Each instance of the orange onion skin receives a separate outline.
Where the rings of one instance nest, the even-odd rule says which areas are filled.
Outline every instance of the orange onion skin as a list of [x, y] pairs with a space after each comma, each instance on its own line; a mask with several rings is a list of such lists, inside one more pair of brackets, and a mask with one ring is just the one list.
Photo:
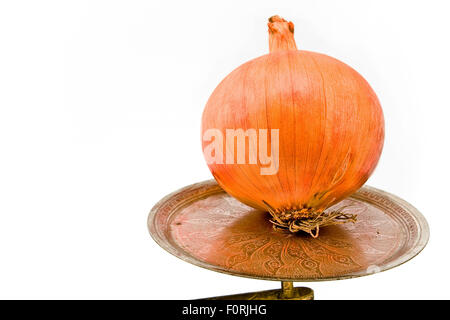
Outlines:
[[[355, 192], [365, 183], [377, 165], [382, 150], [384, 138], [384, 118], [378, 98], [366, 80], [352, 68], [338, 60], [323, 54], [297, 50], [293, 38], [293, 26], [292, 22], [283, 29], [270, 32], [270, 53], [245, 63], [233, 71], [219, 84], [210, 97], [203, 112], [202, 123], [202, 137], [207, 129], [218, 129], [224, 133], [228, 129], [279, 129], [279, 168], [275, 175], [260, 175], [261, 164], [224, 164], [210, 163], [209, 168], [219, 185], [228, 193], [242, 202], [257, 209], [267, 210], [267, 204], [278, 211], [283, 212], [305, 208], [320, 212]], [[202, 139], [203, 149], [210, 143]], [[286, 28], [292, 30], [290, 35]]]

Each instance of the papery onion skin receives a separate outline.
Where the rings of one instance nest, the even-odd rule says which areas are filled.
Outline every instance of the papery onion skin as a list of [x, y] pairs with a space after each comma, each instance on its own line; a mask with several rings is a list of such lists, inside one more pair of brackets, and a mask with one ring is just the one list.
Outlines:
[[[267, 211], [267, 203], [280, 214], [301, 211], [306, 215], [316, 215], [358, 190], [366, 181], [375, 169], [382, 150], [384, 138], [384, 118], [378, 98], [366, 80], [352, 68], [336, 59], [320, 53], [297, 50], [293, 36], [294, 25], [278, 17], [272, 17], [269, 23], [269, 37], [270, 53], [245, 63], [233, 71], [219, 84], [210, 97], [203, 112], [202, 123], [202, 136], [209, 129], [218, 129], [224, 132], [228, 129], [279, 129], [279, 169], [275, 175], [260, 175], [260, 165], [250, 164], [208, 164], [210, 170], [221, 187], [228, 193], [249, 206]], [[203, 149], [210, 143], [203, 140]]]

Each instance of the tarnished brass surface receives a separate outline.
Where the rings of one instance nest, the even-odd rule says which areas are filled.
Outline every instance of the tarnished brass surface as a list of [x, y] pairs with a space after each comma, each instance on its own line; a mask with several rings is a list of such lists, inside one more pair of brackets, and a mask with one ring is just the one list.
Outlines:
[[274, 290], [270, 290], [257, 292], [238, 294], [209, 298], [205, 300], [314, 300], [314, 294], [313, 290], [307, 287], [294, 287], [292, 282], [282, 282], [282, 289]]
[[215, 182], [211, 180], [186, 187], [162, 199], [151, 211], [148, 222], [150, 233], [157, 243], [172, 254], [190, 263], [212, 270], [239, 276], [261, 279], [287, 281], [312, 281], [341, 279], [362, 276], [386, 270], [404, 263], [419, 253], [426, 245], [429, 235], [429, 230], [425, 219], [414, 207], [397, 197], [371, 187], [363, 187], [355, 194], [331, 208], [332, 211], [345, 206], [344, 212], [354, 213], [358, 214], [358, 221], [354, 224], [350, 223], [322, 228], [317, 239], [300, 232], [295, 234], [273, 230], [269, 214], [251, 208], [241, 203], [225, 193]]

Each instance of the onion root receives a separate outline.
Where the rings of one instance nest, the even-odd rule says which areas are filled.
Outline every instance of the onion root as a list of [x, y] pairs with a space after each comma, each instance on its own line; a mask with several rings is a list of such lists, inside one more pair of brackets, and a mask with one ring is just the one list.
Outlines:
[[342, 212], [342, 210], [346, 208], [346, 206], [336, 210], [328, 212], [324, 211], [318, 212], [310, 208], [305, 208], [298, 210], [287, 210], [281, 211], [273, 209], [268, 203], [263, 200], [272, 218], [270, 221], [273, 225], [274, 229], [279, 230], [277, 229], [287, 230], [293, 233], [301, 231], [306, 232], [314, 238], [318, 238], [320, 227], [326, 227], [324, 226], [343, 224], [349, 222], [355, 223], [357, 220], [357, 215]]

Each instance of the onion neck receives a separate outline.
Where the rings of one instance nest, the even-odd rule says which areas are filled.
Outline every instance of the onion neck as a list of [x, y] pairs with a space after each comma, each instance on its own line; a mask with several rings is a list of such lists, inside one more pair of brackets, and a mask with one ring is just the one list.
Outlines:
[[294, 37], [294, 24], [276, 15], [269, 18], [268, 28], [269, 34], [269, 49], [270, 53], [281, 51], [292, 50], [297, 50], [297, 48]]

